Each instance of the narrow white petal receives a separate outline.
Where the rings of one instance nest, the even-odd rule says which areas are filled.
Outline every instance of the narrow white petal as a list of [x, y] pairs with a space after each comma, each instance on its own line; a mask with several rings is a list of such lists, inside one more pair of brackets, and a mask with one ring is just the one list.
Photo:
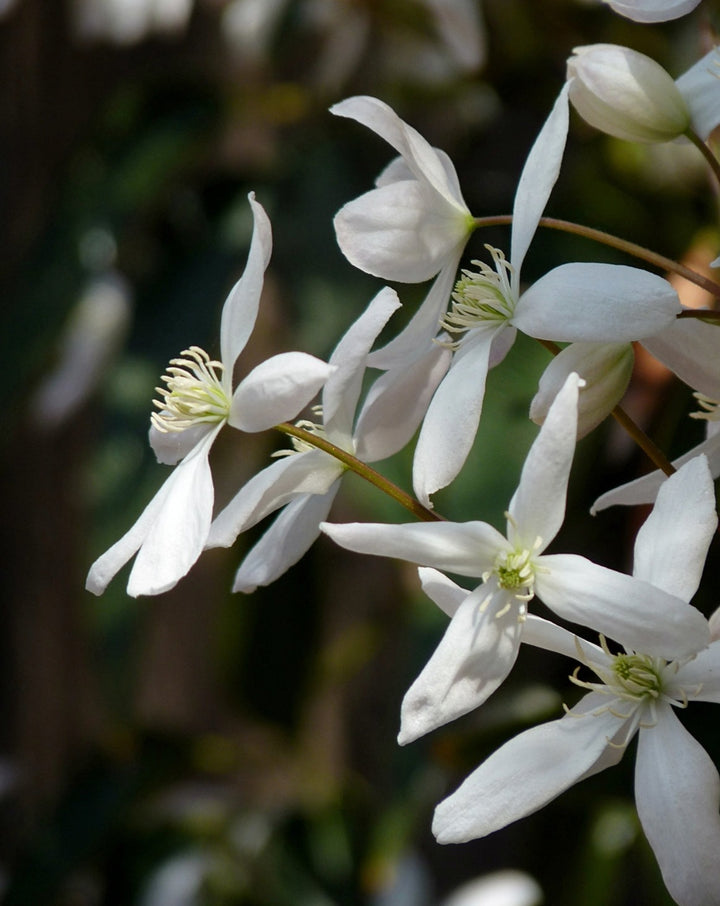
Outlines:
[[[667, 479], [663, 472], [656, 470], [648, 474], [618, 487], [601, 495], [592, 506], [591, 512], [595, 514], [613, 505], [619, 504], [632, 505], [643, 503], [650, 503], [654, 501], [660, 488]], [[711, 473], [715, 478], [720, 474], [720, 432], [712, 435], [682, 456], [671, 463], [677, 469], [699, 455], [704, 454], [707, 458]]]
[[437, 204], [437, 196], [425, 185], [414, 180], [394, 183], [370, 191], [347, 203], [333, 219], [338, 245], [351, 264], [365, 272], [383, 279], [405, 283], [418, 283], [433, 278], [451, 258], [458, 258], [469, 233], [468, 220], [454, 208]]
[[232, 591], [237, 592], [251, 593], [259, 586], [265, 586], [273, 582], [299, 560], [309, 549], [320, 534], [319, 525], [327, 517], [340, 484], [337, 480], [324, 495], [304, 495], [290, 502], [278, 516], [272, 525], [246, 556], [236, 574]]
[[401, 708], [401, 727], [398, 742], [404, 745], [481, 705], [502, 683], [514, 664], [519, 648], [522, 624], [518, 619], [517, 602], [506, 611], [506, 604], [512, 602], [511, 596], [491, 582], [477, 588], [460, 604], [436, 650], [405, 696]]
[[447, 372], [452, 356], [451, 351], [437, 344], [429, 344], [426, 352], [405, 365], [394, 368], [377, 379], [369, 389], [357, 421], [355, 433], [355, 453], [363, 462], [373, 462], [386, 458], [403, 448], [412, 438], [425, 415], [431, 399], [440, 382]]
[[612, 9], [624, 16], [638, 22], [646, 23], [667, 21], [684, 15], [694, 9], [701, 0], [605, 0]]
[[700, 583], [709, 546], [717, 527], [714, 486], [705, 456], [700, 456], [690, 461], [664, 482], [659, 491], [654, 509], [637, 534], [634, 557], [634, 575], [687, 602], [691, 600]]
[[215, 518], [211, 526], [206, 545], [209, 548], [231, 546], [239, 534], [252, 526], [299, 495], [314, 494], [324, 494], [343, 471], [341, 464], [321, 451], [317, 450], [281, 458], [251, 478]]
[[457, 179], [449, 180], [446, 171], [447, 159], [441, 160], [436, 150], [413, 128], [406, 123], [385, 103], [373, 97], [365, 96], [357, 96], [345, 100], [331, 107], [331, 113], [355, 120], [373, 131], [391, 145], [403, 158], [416, 179], [427, 182], [449, 205], [466, 208], [463, 200], [458, 192]]
[[432, 284], [424, 300], [405, 328], [392, 340], [382, 348], [371, 353], [368, 358], [368, 365], [375, 368], [388, 369], [405, 366], [409, 361], [414, 361], [419, 354], [423, 354], [438, 333], [454, 284], [461, 253], [458, 249], [456, 254], [449, 259]]
[[334, 368], [323, 389], [322, 400], [323, 419], [326, 431], [339, 444], [341, 436], [348, 444], [352, 437], [355, 411], [362, 386], [367, 356], [378, 335], [394, 311], [401, 306], [396, 292], [385, 286], [373, 299], [365, 311], [351, 326], [337, 345], [328, 363]]
[[438, 387], [428, 408], [418, 440], [413, 463], [413, 487], [418, 498], [427, 506], [431, 494], [446, 486], [457, 476], [465, 462], [475, 439], [482, 410], [489, 357], [493, 339], [503, 327], [492, 329], [475, 329], [476, 337], [467, 337], [473, 348], [460, 358], [456, 356], [449, 370]]
[[605, 568], [577, 555], [561, 554], [538, 557], [535, 591], [545, 604], [564, 619], [584, 625], [635, 650], [672, 659], [694, 654], [710, 642], [709, 625], [700, 612], [680, 599], [639, 579]]
[[693, 700], [720, 703], [720, 645], [719, 641], [713, 641], [709, 646], [701, 651], [691, 660], [680, 667], [676, 673], [673, 688], [684, 689], [689, 696], [694, 688]]
[[519, 181], [514, 203], [510, 259], [515, 272], [514, 279], [518, 284], [520, 271], [526, 254], [559, 173], [564, 152], [569, 123], [568, 88], [565, 83], [528, 156]]
[[643, 828], [658, 861], [665, 884], [677, 903], [683, 906], [709, 906], [717, 902], [720, 889], [720, 819], [718, 808], [720, 801], [720, 782], [716, 768], [703, 748], [685, 729], [669, 706], [665, 705], [659, 712], [657, 725], [652, 728], [640, 728], [635, 777], [636, 805]]
[[700, 391], [711, 398], [720, 400], [720, 356], [718, 356], [718, 326], [693, 318], [677, 319], [667, 328], [660, 333], [643, 341], [643, 345], [651, 354], [674, 372], [678, 377], [695, 390]]
[[720, 124], [720, 51], [715, 47], [677, 80], [676, 84], [684, 98], [690, 110], [693, 128], [703, 141], [707, 139], [716, 126]]
[[460, 605], [471, 592], [471, 591], [458, 585], [442, 573], [432, 568], [420, 567], [418, 573], [423, 591], [448, 617], [453, 617]]
[[560, 351], [547, 366], [540, 379], [537, 393], [530, 404], [530, 418], [538, 424], [544, 423], [549, 406], [570, 372], [577, 372], [585, 383], [578, 400], [578, 438], [585, 436], [606, 418], [624, 395], [632, 373], [634, 358], [632, 343], [614, 344], [585, 343], [575, 342]]
[[677, 294], [667, 281], [660, 277], [637, 268], [599, 263], [568, 263], [554, 269], [534, 283], [519, 299], [512, 322], [518, 329], [532, 337], [560, 342], [588, 341], [593, 342], [622, 342], [640, 339], [656, 334], [673, 323], [681, 308]]
[[186, 456], [200, 441], [204, 436], [212, 431], [214, 426], [210, 424], [199, 424], [181, 431], [175, 431], [161, 432], [152, 424], [149, 430], [148, 435], [149, 442], [156, 456], [158, 462], [169, 465], [175, 465]]
[[583, 652], [590, 656], [599, 656], [602, 663], [606, 660], [602, 649], [583, 639], [579, 640], [575, 634], [552, 622], [532, 614], [527, 614], [522, 640], [523, 644], [529, 644], [535, 647], [561, 654], [576, 660], [578, 659], [578, 643]]
[[368, 523], [334, 524], [324, 523], [320, 528], [339, 545], [353, 551], [397, 558], [465, 576], [481, 577], [492, 566], [498, 551], [509, 549], [507, 540], [491, 526], [482, 522], [455, 523], [451, 522], [426, 523], [389, 525]]
[[453, 794], [436, 807], [433, 823], [433, 831], [439, 843], [459, 843], [482, 837], [538, 810], [590, 772], [615, 734], [621, 721], [607, 712], [596, 716], [588, 715], [581, 717], [567, 715], [559, 720], [533, 727], [507, 742], [476, 769]]
[[211, 524], [214, 494], [212, 478], [208, 458], [210, 448], [221, 426], [217, 426], [174, 470], [167, 483], [170, 487], [139, 549], [128, 582], [127, 591], [130, 596], [159, 594], [173, 587], [192, 567], [203, 550]]
[[554, 538], [562, 524], [565, 512], [568, 479], [574, 453], [577, 429], [577, 407], [580, 378], [571, 372], [550, 408], [544, 423], [526, 458], [518, 487], [509, 505], [508, 538], [513, 546], [532, 549], [539, 537], [541, 544], [535, 549], [541, 553]]
[[254, 221], [252, 238], [245, 271], [230, 292], [224, 304], [221, 322], [221, 358], [226, 370], [226, 375], [231, 378], [234, 364], [239, 354], [245, 346], [254, 327], [263, 286], [264, 273], [269, 261], [272, 249], [272, 235], [270, 222], [264, 209], [256, 200], [252, 191], [248, 197], [252, 210]]
[[256, 432], [268, 429], [282, 422], [296, 418], [301, 411], [317, 394], [333, 370], [332, 366], [309, 354], [298, 352], [288, 352], [271, 357], [254, 368], [239, 384], [233, 396], [229, 424], [238, 429], [249, 432]]

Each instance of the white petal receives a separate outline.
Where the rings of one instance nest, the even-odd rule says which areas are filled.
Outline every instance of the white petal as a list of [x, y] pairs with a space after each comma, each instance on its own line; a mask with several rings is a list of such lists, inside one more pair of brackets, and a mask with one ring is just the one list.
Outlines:
[[[709, 646], [698, 653], [693, 659], [678, 668], [672, 688], [684, 689], [694, 700], [709, 702], [720, 703], [720, 644], [714, 640]], [[696, 691], [692, 694], [693, 686]]]
[[239, 430], [254, 432], [265, 430], [285, 421], [296, 418], [301, 411], [317, 394], [334, 369], [330, 365], [311, 355], [299, 352], [288, 352], [271, 357], [254, 368], [239, 384], [233, 396], [228, 423]]
[[705, 456], [700, 456], [687, 463], [661, 486], [654, 508], [636, 536], [634, 560], [634, 575], [687, 602], [691, 600], [700, 583], [709, 546], [717, 527], [714, 486]]
[[156, 456], [158, 462], [169, 465], [175, 465], [186, 456], [200, 441], [204, 436], [212, 431], [214, 426], [210, 424], [199, 424], [181, 431], [175, 431], [161, 432], [152, 424], [149, 430], [148, 435], [149, 442]]
[[259, 586], [267, 586], [283, 574], [305, 554], [320, 534], [319, 525], [327, 516], [339, 487], [337, 480], [325, 494], [302, 496], [289, 503], [276, 519], [272, 525], [246, 556], [236, 574], [232, 591], [237, 592], [251, 593]]
[[388, 525], [368, 523], [336, 524], [325, 523], [320, 528], [339, 545], [353, 551], [397, 558], [461, 575], [478, 577], [491, 568], [498, 552], [509, 547], [506, 539], [490, 525], [482, 522], [455, 523], [451, 522]]
[[471, 591], [458, 585], [442, 573], [432, 568], [420, 567], [418, 573], [424, 593], [449, 617], [453, 617], [460, 605], [471, 592]]
[[510, 260], [514, 269], [514, 290], [518, 290], [520, 271], [526, 254], [559, 173], [566, 142], [569, 118], [567, 83], [562, 89], [528, 156], [519, 181], [514, 203]]
[[413, 463], [413, 486], [418, 499], [427, 506], [431, 494], [449, 484], [457, 475], [463, 466], [475, 439], [482, 410], [490, 350], [495, 337], [501, 328], [485, 329], [475, 328], [475, 337], [469, 336], [466, 341], [472, 343], [472, 347], [462, 358], [456, 355], [449, 370], [438, 387], [428, 408], [418, 440]]
[[560, 720], [533, 727], [507, 742], [474, 771], [454, 793], [436, 807], [433, 823], [433, 831], [439, 843], [459, 843], [482, 837], [538, 810], [587, 774], [602, 755], [617, 729], [619, 720], [607, 712], [596, 716], [566, 716]]
[[431, 398], [448, 369], [452, 356], [451, 351], [437, 344], [430, 344], [425, 354], [408, 363], [387, 372], [375, 381], [369, 390], [358, 418], [355, 433], [355, 454], [364, 462], [373, 462], [386, 458], [404, 447], [414, 435], [426, 413]]
[[620, 401], [628, 385], [633, 370], [634, 356], [632, 344], [571, 343], [554, 357], [541, 376], [537, 393], [530, 405], [530, 418], [540, 425], [544, 422], [549, 406], [570, 372], [577, 372], [586, 383], [579, 396], [577, 434], [580, 439], [603, 421]]
[[593, 342], [620, 342], [641, 339], [659, 332], [671, 324], [681, 309], [677, 294], [666, 280], [643, 270], [627, 266], [596, 263], [570, 263], [555, 268], [532, 285], [519, 299], [512, 322], [520, 330], [532, 337], [560, 342], [588, 341]]
[[646, 23], [667, 21], [684, 15], [694, 9], [701, 0], [605, 0], [615, 11], [635, 21]]
[[263, 285], [264, 272], [268, 264], [272, 249], [272, 235], [270, 222], [264, 209], [256, 200], [252, 191], [248, 197], [252, 210], [254, 221], [253, 233], [246, 266], [243, 274], [229, 293], [223, 308], [220, 333], [221, 337], [221, 358], [226, 370], [226, 376], [231, 379], [234, 364], [239, 354], [245, 346], [255, 324]]
[[213, 521], [206, 544], [208, 548], [231, 546], [239, 534], [252, 526], [299, 495], [312, 494], [324, 494], [343, 471], [341, 464], [320, 450], [280, 458], [249, 480]]
[[496, 690], [506, 677], [514, 664], [519, 647], [522, 624], [518, 619], [517, 602], [503, 613], [513, 597], [492, 583], [479, 587], [465, 598], [452, 619], [442, 639], [426, 666], [407, 692], [401, 707], [401, 729], [397, 741], [403, 745], [479, 706]]
[[700, 391], [713, 399], [720, 399], [720, 356], [718, 356], [718, 326], [693, 318], [675, 319], [670, 326], [660, 333], [643, 341], [643, 345], [651, 354], [674, 372], [678, 377], [695, 390]]
[[563, 618], [592, 628], [634, 650], [671, 659], [693, 654], [706, 646], [710, 640], [708, 624], [700, 612], [681, 600], [639, 579], [602, 567], [580, 556], [568, 555], [545, 555], [537, 559], [535, 591], [545, 604]]
[[355, 412], [364, 377], [367, 356], [378, 335], [394, 311], [401, 306], [396, 291], [385, 286], [373, 299], [366, 310], [351, 326], [339, 342], [328, 363], [335, 369], [326, 382], [322, 396], [322, 407], [324, 426], [334, 443], [344, 447], [351, 443]]
[[[618, 504], [633, 505], [643, 503], [650, 503], [654, 501], [660, 488], [667, 478], [659, 469], [605, 493], [596, 500], [590, 511], [594, 514], [610, 506]], [[715, 478], [720, 474], [720, 433], [712, 435], [682, 456], [671, 463], [677, 469], [694, 458], [702, 454], [706, 455], [711, 473]]]
[[453, 181], [449, 180], [445, 168], [446, 162], [440, 159], [434, 148], [414, 129], [406, 123], [385, 103], [375, 98], [367, 96], [355, 96], [334, 105], [330, 109], [333, 114], [350, 118], [366, 126], [390, 144], [404, 159], [416, 179], [427, 182], [449, 205], [467, 209], [462, 198], [457, 192], [457, 180]]
[[523, 644], [528, 644], [578, 660], [579, 648], [586, 654], [600, 655], [601, 662], [604, 661], [602, 649], [584, 640], [579, 640], [575, 634], [552, 622], [532, 614], [527, 614], [522, 640]]
[[720, 55], [716, 46], [677, 80], [676, 85], [685, 99], [690, 111], [693, 129], [705, 141], [720, 122]]
[[440, 322], [446, 310], [455, 281], [460, 255], [459, 251], [454, 257], [449, 259], [432, 284], [425, 299], [402, 332], [382, 348], [371, 353], [368, 358], [368, 365], [375, 368], [388, 369], [405, 366], [408, 361], [414, 361], [418, 355], [423, 354], [440, 329]]
[[717, 902], [720, 889], [720, 817], [718, 810], [720, 799], [720, 782], [716, 768], [703, 748], [682, 725], [670, 707], [665, 705], [658, 715], [657, 725], [652, 728], [640, 728], [635, 777], [636, 804], [642, 826], [658, 861], [666, 887], [680, 906], [709, 906]]
[[338, 245], [351, 264], [365, 272], [386, 280], [408, 283], [422, 282], [433, 277], [453, 258], [458, 258], [469, 234], [469, 220], [455, 208], [438, 203], [437, 195], [424, 184], [409, 180], [394, 183], [372, 190], [346, 204], [333, 219]]
[[576, 373], [571, 373], [551, 406], [545, 421], [526, 458], [518, 487], [509, 505], [508, 537], [513, 547], [532, 549], [540, 538], [541, 542], [534, 550], [541, 553], [555, 537], [564, 520], [568, 480], [574, 452], [577, 429], [577, 405], [580, 380]]

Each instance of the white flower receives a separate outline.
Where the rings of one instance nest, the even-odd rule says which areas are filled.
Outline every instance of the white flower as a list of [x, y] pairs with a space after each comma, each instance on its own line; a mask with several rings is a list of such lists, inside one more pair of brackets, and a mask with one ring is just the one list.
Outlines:
[[472, 446], [481, 416], [487, 371], [503, 358], [514, 341], [517, 328], [529, 336], [545, 340], [620, 343], [655, 334], [674, 321], [681, 308], [677, 295], [666, 280], [637, 268], [597, 263], [570, 263], [551, 270], [521, 294], [520, 269], [559, 171], [568, 128], [567, 86], [565, 86], [530, 152], [519, 183], [514, 204], [510, 262], [498, 249], [489, 249], [495, 266], [479, 265], [479, 272], [464, 271], [456, 286], [451, 307], [442, 325], [458, 337], [452, 366], [432, 399], [419, 437], [414, 459], [413, 482], [416, 495], [428, 506], [430, 495], [451, 482], [458, 474]]
[[704, 140], [720, 121], [720, 60], [715, 48], [676, 81], [653, 59], [630, 48], [609, 44], [597, 44], [575, 48], [566, 65], [570, 100], [583, 118], [597, 129], [622, 139], [640, 142], [667, 142], [682, 136], [691, 128]]
[[692, 11], [701, 0], [604, 0], [613, 10], [626, 17], [638, 22], [648, 23], [666, 21], [680, 17]]
[[90, 567], [86, 588], [100, 595], [121, 567], [137, 554], [128, 582], [128, 595], [157, 594], [172, 588], [189, 570], [203, 550], [211, 523], [214, 493], [208, 458], [211, 446], [225, 423], [247, 432], [261, 431], [295, 416], [321, 388], [332, 368], [314, 357], [299, 352], [280, 354], [260, 364], [232, 391], [233, 368], [255, 325], [265, 271], [272, 247], [271, 230], [267, 215], [251, 193], [249, 197], [254, 219], [253, 235], [245, 271], [230, 293], [223, 307], [220, 336], [221, 361], [213, 361], [203, 349], [193, 346], [171, 362], [163, 379], [167, 387], [157, 389], [162, 399], [154, 403], [159, 411], [153, 414], [149, 438], [159, 462], [178, 464], [131, 529]]
[[355, 551], [402, 558], [428, 567], [482, 579], [482, 583], [462, 601], [435, 653], [404, 698], [399, 741], [403, 744], [477, 707], [503, 682], [514, 662], [527, 621], [527, 603], [535, 594], [562, 618], [593, 627], [611, 637], [620, 638], [659, 656], [684, 657], [702, 648], [710, 640], [707, 625], [700, 613], [672, 594], [650, 586], [643, 578], [635, 578], [601, 567], [580, 556], [543, 553], [559, 531], [564, 517], [567, 483], [575, 445], [578, 377], [571, 374], [554, 403], [528, 455], [507, 514], [507, 538], [485, 522], [443, 522], [401, 525], [358, 524], [321, 526], [339, 545]]
[[[618, 635], [625, 650], [613, 655], [605, 641], [599, 646], [575, 639], [576, 654], [600, 681], [574, 680], [589, 693], [561, 719], [535, 727], [507, 742], [468, 777], [459, 789], [437, 807], [432, 828], [440, 843], [462, 842], [486, 835], [541, 808], [573, 784], [619, 761], [633, 734], [639, 734], [634, 788], [640, 821], [657, 858], [668, 889], [680, 906], [709, 906], [716, 903], [720, 886], [720, 779], [708, 755], [681, 724], [672, 709], [686, 707], [690, 700], [720, 703], [720, 642], [705, 646], [698, 636], [678, 626], [678, 647], [685, 647], [685, 655], [659, 654], [653, 641], [650, 645]], [[667, 600], [690, 601], [699, 583], [707, 551], [717, 524], [712, 480], [703, 457], [693, 460], [667, 482], [636, 540], [634, 576], [643, 583], [649, 603], [655, 604], [655, 620], [664, 619]], [[557, 626], [544, 640], [538, 632], [532, 642], [567, 655], [573, 644], [572, 636]]]
[[[400, 374], [386, 373], [372, 385], [356, 418], [356, 411], [369, 350], [390, 316], [401, 305], [394, 290], [385, 288], [377, 295], [363, 315], [351, 326], [334, 351], [329, 363], [334, 370], [323, 387], [320, 424], [298, 423], [366, 463], [386, 458], [404, 446], [415, 432], [427, 406], [429, 398], [449, 364], [449, 351], [433, 346]], [[233, 591], [252, 592], [259, 585], [267, 585], [283, 573], [306, 552], [320, 533], [319, 525], [327, 516], [346, 468], [338, 459], [301, 441], [294, 440], [295, 449], [251, 479], [212, 523], [206, 547], [230, 546], [239, 534], [281, 507], [286, 508], [245, 558], [236, 575]], [[421, 379], [425, 389], [418, 394], [417, 387]]]

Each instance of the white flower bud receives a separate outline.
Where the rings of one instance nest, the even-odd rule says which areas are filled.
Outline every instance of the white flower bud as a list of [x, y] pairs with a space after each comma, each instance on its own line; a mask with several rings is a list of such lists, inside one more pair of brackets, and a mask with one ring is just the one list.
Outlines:
[[625, 47], [607, 44], [597, 44], [575, 48], [573, 56], [569, 58], [567, 68], [570, 98], [577, 111], [591, 125], [609, 134], [622, 139], [641, 142], [663, 142], [673, 140], [685, 133], [691, 122], [691, 115], [686, 102], [672, 78], [661, 66], [649, 57]]
[[549, 408], [570, 372], [577, 372], [586, 382], [578, 398], [578, 438], [585, 436], [604, 419], [621, 399], [629, 382], [633, 366], [634, 356], [632, 345], [628, 343], [596, 343], [576, 342], [563, 349], [548, 366], [540, 379], [538, 390], [530, 406], [530, 418], [537, 424], [543, 424]]

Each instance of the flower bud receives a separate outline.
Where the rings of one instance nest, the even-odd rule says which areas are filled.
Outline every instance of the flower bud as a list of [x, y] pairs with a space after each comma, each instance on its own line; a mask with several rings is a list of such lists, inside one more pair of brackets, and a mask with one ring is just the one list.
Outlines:
[[576, 372], [586, 381], [578, 400], [578, 438], [585, 436], [605, 418], [621, 399], [630, 380], [634, 358], [633, 349], [631, 343], [597, 343], [575, 342], [561, 351], [548, 366], [540, 379], [538, 391], [531, 404], [529, 417], [537, 424], [543, 423], [551, 404], [570, 373]]
[[567, 71], [570, 98], [577, 111], [591, 125], [609, 134], [622, 139], [641, 142], [666, 142], [681, 136], [690, 126], [690, 113], [686, 102], [672, 78], [660, 65], [650, 58], [628, 48], [606, 43], [575, 48], [574, 55], [568, 60]]

